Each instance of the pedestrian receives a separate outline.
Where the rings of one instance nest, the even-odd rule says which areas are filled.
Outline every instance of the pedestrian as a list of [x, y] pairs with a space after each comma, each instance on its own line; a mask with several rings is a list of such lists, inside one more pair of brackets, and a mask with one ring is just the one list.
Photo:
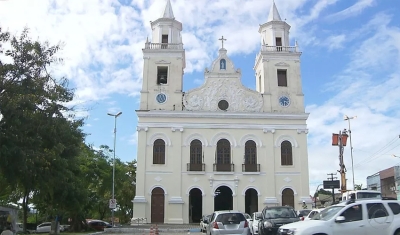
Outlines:
[[303, 209], [307, 209], [307, 206], [304, 200], [303, 199], [303, 203], [302, 207]]
[[11, 227], [7, 225], [5, 230], [2, 230], [4, 231], [0, 234], [3, 235], [13, 235], [15, 234], [11, 231]]

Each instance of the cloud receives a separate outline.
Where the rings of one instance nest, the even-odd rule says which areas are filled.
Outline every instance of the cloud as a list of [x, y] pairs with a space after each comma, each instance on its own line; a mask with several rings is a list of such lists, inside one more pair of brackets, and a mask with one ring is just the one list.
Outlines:
[[131, 137], [130, 135], [129, 141], [128, 139], [129, 144], [133, 145], [137, 145], [138, 139], [138, 132], [135, 132]]
[[330, 21], [335, 22], [347, 19], [347, 18], [354, 17], [362, 13], [363, 10], [369, 7], [371, 7], [375, 4], [375, 0], [360, 0], [356, 2], [356, 3], [349, 7], [341, 11], [330, 15], [325, 18], [329, 20]]
[[[366, 177], [400, 162], [389, 155], [400, 152], [400, 141], [399, 137], [400, 119], [400, 80], [400, 47], [399, 43], [400, 27], [389, 27], [390, 17], [385, 15], [386, 23], [376, 27], [369, 27], [370, 30], [359, 36], [361, 40], [354, 49], [348, 51], [351, 59], [344, 70], [336, 75], [332, 83], [327, 84], [327, 89], [335, 91], [332, 97], [319, 105], [310, 105], [305, 109], [311, 113], [308, 122], [308, 126], [310, 130], [309, 139], [309, 155], [310, 179], [325, 179], [327, 174], [339, 169], [339, 152], [338, 147], [331, 146], [330, 139], [332, 134], [349, 127], [347, 121], [343, 121], [343, 115], [359, 116], [351, 121], [353, 148], [353, 159], [355, 178], [355, 183], [366, 185]], [[348, 188], [352, 188], [352, 180], [350, 147], [348, 145], [345, 149], [344, 159], [347, 170]], [[382, 15], [377, 15], [368, 22], [370, 26], [374, 25], [377, 18], [382, 19]], [[314, 182], [310, 189], [316, 188], [319, 182]]]

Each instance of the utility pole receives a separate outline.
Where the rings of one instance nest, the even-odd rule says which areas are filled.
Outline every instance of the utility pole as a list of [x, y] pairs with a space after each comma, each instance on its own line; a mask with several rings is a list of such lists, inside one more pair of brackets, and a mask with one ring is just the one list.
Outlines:
[[[338, 174], [336, 173], [331, 173], [326, 175], [331, 176], [327, 178], [329, 179], [327, 180], [334, 181], [332, 180], [337, 179], [337, 177], [334, 177], [332, 176]], [[334, 188], [332, 188], [332, 192], [333, 204], [335, 203], [335, 197]]]
[[340, 170], [337, 171], [341, 174], [341, 193], [343, 193], [347, 192], [346, 175], [346, 169], [343, 158], [344, 146], [346, 146], [348, 134], [347, 136], [347, 131], [345, 128], [343, 131], [339, 131], [339, 134], [335, 134], [335, 132], [332, 136], [332, 145], [335, 146], [339, 146], [339, 162]]

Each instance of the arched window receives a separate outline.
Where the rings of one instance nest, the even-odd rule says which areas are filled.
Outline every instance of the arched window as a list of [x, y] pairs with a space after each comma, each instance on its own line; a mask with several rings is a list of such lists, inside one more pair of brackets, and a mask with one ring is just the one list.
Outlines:
[[225, 139], [222, 139], [217, 142], [217, 154], [216, 163], [219, 164], [230, 164], [231, 162], [231, 146], [229, 141]]
[[229, 141], [225, 139], [222, 139], [217, 142], [216, 156], [214, 167], [214, 171], [225, 171], [229, 172], [233, 171], [233, 166], [231, 163], [231, 146]]
[[245, 164], [257, 164], [257, 152], [256, 143], [252, 140], [248, 140], [245, 144]]
[[193, 164], [201, 164], [202, 162], [202, 145], [201, 141], [197, 140], [193, 140], [190, 144], [190, 163]]
[[165, 144], [164, 140], [160, 139], [158, 139], [154, 141], [153, 150], [153, 164], [165, 164]]
[[292, 145], [291, 144], [289, 141], [283, 141], [281, 144], [281, 165], [293, 165], [292, 149]]

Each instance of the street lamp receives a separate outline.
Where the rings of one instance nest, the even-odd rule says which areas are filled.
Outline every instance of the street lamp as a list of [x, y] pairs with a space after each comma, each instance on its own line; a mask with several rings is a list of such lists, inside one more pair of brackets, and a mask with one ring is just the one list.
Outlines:
[[347, 121], [348, 121], [349, 127], [348, 129], [350, 142], [351, 159], [352, 165], [352, 176], [353, 186], [353, 190], [355, 190], [355, 181], [354, 172], [353, 155], [353, 151], [351, 133], [351, 127], [350, 120], [353, 119], [357, 118], [357, 116], [350, 117], [346, 115], [344, 115], [344, 120]]
[[[123, 112], [119, 112], [116, 114], [107, 113], [107, 115], [114, 117], [114, 137], [113, 156], [113, 162], [112, 181], [112, 197], [113, 205], [111, 209], [112, 209], [112, 227], [114, 227], [114, 217], [115, 201], [115, 195], [114, 191], [115, 185], [115, 164], [116, 146], [116, 127], [117, 119], [122, 113]], [[111, 208], [111, 204], [110, 202], [110, 206]]]

